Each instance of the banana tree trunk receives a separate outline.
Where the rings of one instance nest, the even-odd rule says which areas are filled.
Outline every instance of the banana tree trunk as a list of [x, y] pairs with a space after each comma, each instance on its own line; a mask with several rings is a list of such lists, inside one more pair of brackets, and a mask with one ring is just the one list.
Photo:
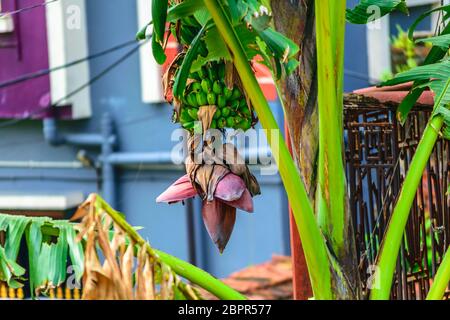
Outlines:
[[[290, 134], [293, 154], [307, 191], [312, 202], [316, 201], [315, 196], [317, 185], [320, 134], [319, 132], [317, 62], [315, 15], [315, 0], [290, 1], [286, 0], [270, 2], [274, 13], [274, 23], [276, 29], [295, 41], [300, 46], [300, 67], [291, 75], [281, 82], [286, 119]], [[333, 290], [336, 299], [356, 299], [360, 297], [360, 285], [357, 264], [351, 215], [347, 203], [347, 195], [342, 200], [344, 213], [339, 217], [339, 221], [330, 217], [321, 218], [320, 224], [323, 234], [327, 241], [331, 263], [335, 269], [332, 273]], [[334, 236], [329, 230], [335, 230], [338, 226], [346, 241], [336, 243]], [[342, 130], [335, 133], [336, 137], [342, 137]], [[336, 88], [332, 88], [329, 93], [335, 92]], [[336, 127], [342, 128], [342, 123]]]
[[316, 160], [318, 152], [318, 133], [317, 84], [317, 62], [315, 28], [314, 0], [297, 1], [282, 0], [270, 2], [274, 13], [274, 23], [276, 29], [297, 43], [300, 49], [300, 67], [292, 74], [281, 82], [286, 117], [292, 144], [293, 155], [311, 199], [315, 192]]

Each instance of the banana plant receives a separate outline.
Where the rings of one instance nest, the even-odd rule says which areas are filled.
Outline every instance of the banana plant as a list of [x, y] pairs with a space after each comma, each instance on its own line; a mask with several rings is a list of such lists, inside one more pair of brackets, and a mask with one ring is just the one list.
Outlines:
[[[308, 16], [309, 28], [316, 27], [316, 38], [311, 37], [309, 42], [316, 45], [317, 62], [318, 104], [309, 106], [318, 117], [318, 147], [308, 159], [312, 162], [317, 151], [317, 163], [308, 166], [313, 172], [305, 174], [301, 165], [296, 166], [280, 134], [276, 140], [268, 135], [268, 142], [271, 147], [292, 208], [296, 224], [303, 246], [315, 299], [363, 298], [356, 270], [355, 252], [352, 246], [353, 233], [348, 209], [343, 154], [342, 100], [343, 96], [343, 50], [345, 22], [364, 24], [397, 10], [407, 13], [406, 0], [362, 0], [354, 9], [346, 9], [346, 0], [324, 1], [315, 0], [315, 21]], [[168, 22], [171, 30], [184, 49], [172, 72], [173, 100], [176, 112], [182, 114], [183, 104], [192, 106], [196, 103], [206, 103], [204, 98], [194, 100], [188, 96], [192, 90], [189, 86], [205, 65], [213, 68], [224, 61], [233, 65], [241, 83], [240, 92], [246, 96], [248, 105], [256, 115], [265, 130], [280, 131], [257, 82], [251, 66], [255, 57], [260, 57], [260, 62], [270, 68], [277, 83], [281, 83], [302, 65], [298, 60], [298, 46], [292, 41], [275, 31], [271, 22], [270, 2], [266, 1], [249, 0], [245, 1], [223, 0], [186, 0], [169, 3], [167, 13], [154, 12], [153, 21], [163, 26]], [[401, 240], [413, 198], [422, 173], [436, 140], [441, 133], [448, 138], [449, 113], [448, 108], [448, 61], [444, 58], [448, 48], [447, 26], [439, 36], [420, 40], [430, 42], [434, 46], [424, 66], [403, 73], [384, 85], [415, 81], [413, 90], [399, 110], [403, 118], [426, 86], [436, 93], [436, 103], [434, 111], [412, 163], [389, 224], [377, 262], [381, 279], [379, 288], [374, 288], [370, 294], [372, 299], [388, 299]], [[448, 263], [446, 258], [436, 280], [445, 282]], [[439, 297], [442, 286], [441, 282], [432, 293], [433, 298]], [[302, 107], [306, 107], [307, 99], [301, 99]], [[211, 91], [211, 85], [205, 84], [206, 92]], [[293, 115], [292, 110], [285, 109], [286, 115]], [[161, 53], [160, 48], [155, 48], [154, 55]], [[275, 20], [275, 27], [283, 24]], [[158, 44], [164, 49], [164, 41]], [[281, 89], [281, 94], [289, 95]], [[218, 103], [211, 98], [211, 103]]]
[[[74, 280], [78, 283], [83, 282], [83, 299], [155, 300], [164, 299], [200, 300], [201, 296], [195, 288], [181, 279], [184, 278], [220, 298], [226, 300], [243, 300], [245, 297], [204, 271], [171, 255], [154, 248], [140, 236], [138, 230], [127, 223], [123, 214], [113, 209], [99, 195], [91, 194], [71, 219], [75, 221], [82, 219], [79, 223], [63, 220], [55, 220], [45, 217], [31, 217], [0, 214], [0, 232], [4, 232], [4, 241], [0, 246], [0, 281], [6, 283], [11, 288], [19, 288], [28, 283], [33, 297], [47, 296], [50, 290], [63, 284], [68, 280], [68, 270], [69, 258], [74, 274]], [[21, 240], [25, 238], [28, 257], [28, 266], [20, 266], [17, 261]], [[28, 270], [28, 278], [24, 277]]]

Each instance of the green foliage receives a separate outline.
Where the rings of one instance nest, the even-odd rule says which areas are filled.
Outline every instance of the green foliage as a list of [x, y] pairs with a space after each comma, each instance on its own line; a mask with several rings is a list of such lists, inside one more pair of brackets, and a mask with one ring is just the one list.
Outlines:
[[355, 8], [351, 9], [347, 9], [346, 14], [346, 18], [348, 22], [356, 24], [365, 24], [376, 20], [396, 10], [398, 10], [408, 15], [408, 10], [407, 5], [405, 0], [361, 0], [359, 4]]
[[184, 1], [178, 4], [171, 6], [168, 12], [168, 19], [167, 17], [168, 22], [175, 22], [185, 17], [191, 16], [200, 11], [205, 9], [204, 5], [203, 0], [184, 0]]
[[446, 107], [450, 102], [450, 91], [447, 87], [447, 82], [450, 77], [450, 59], [446, 59], [436, 63], [417, 67], [407, 71], [398, 74], [392, 79], [381, 84], [384, 85], [394, 85], [412, 81], [421, 84], [414, 87], [422, 89], [428, 87], [435, 92], [436, 96], [440, 96], [443, 95], [440, 103], [436, 106], [436, 110], [442, 110], [442, 108], [446, 109]]
[[154, 29], [153, 37], [158, 43], [162, 45], [164, 41], [165, 32], [167, 16], [168, 1], [164, 0], [152, 0], [152, 18]]
[[69, 254], [75, 274], [77, 280], [80, 280], [83, 273], [83, 249], [80, 243], [75, 242], [75, 232], [71, 223], [63, 220], [57, 221], [47, 218], [33, 218], [21, 216], [15, 216], [0, 214], [0, 230], [6, 233], [5, 247], [0, 246], [0, 281], [7, 282], [10, 287], [15, 288], [21, 287], [24, 279], [25, 269], [17, 264], [16, 260], [19, 252], [20, 245], [25, 235], [28, 250], [29, 260], [28, 272], [31, 291], [45, 292], [48, 288], [55, 287], [61, 284], [65, 281], [67, 273], [67, 262]]
[[155, 59], [159, 64], [163, 64], [166, 60], [166, 56], [163, 48], [167, 16], [167, 12], [168, 2], [165, 0], [152, 0], [152, 20], [154, 28], [152, 39], [152, 48]]
[[[174, 96], [180, 98], [183, 94], [189, 74], [198, 70], [209, 62], [231, 61], [231, 56], [227, 47], [218, 33], [215, 24], [210, 22], [211, 16], [204, 6], [203, 1], [197, 0], [186, 0], [180, 3], [170, 6], [166, 16], [153, 11], [153, 21], [155, 28], [155, 36], [152, 41], [153, 53], [157, 62], [161, 64], [165, 62], [166, 57], [163, 51], [161, 35], [162, 21], [171, 23], [170, 30], [181, 45], [185, 46], [187, 52], [181, 63], [180, 70], [177, 75], [177, 80], [174, 86]], [[270, 68], [279, 79], [283, 72], [290, 75], [298, 65], [296, 57], [300, 49], [294, 42], [274, 30], [271, 26], [272, 17], [266, 1], [254, 0], [239, 1], [235, 0], [224, 1], [224, 7], [228, 17], [232, 22], [238, 36], [244, 45], [246, 54], [249, 61], [256, 56], [263, 57], [260, 62]], [[137, 39], [144, 39], [146, 27], [137, 34]], [[262, 41], [268, 45], [261, 45]], [[159, 27], [155, 27], [158, 22]]]
[[406, 65], [397, 65], [395, 72], [397, 73], [409, 70], [418, 66], [416, 59], [416, 51], [415, 53], [416, 45], [414, 42], [409, 39], [407, 33], [397, 24], [398, 35], [392, 38], [392, 46], [397, 49], [401, 50], [404, 54], [406, 58]]
[[416, 43], [427, 43], [440, 48], [446, 50], [450, 47], [450, 34], [445, 34], [439, 36], [424, 38], [416, 40]]
[[[438, 36], [430, 38], [433, 46], [424, 62], [425, 65], [437, 63], [445, 57], [450, 46], [445, 47], [444, 44], [448, 43], [446, 39], [450, 32], [450, 26], [447, 22], [450, 16], [449, 14], [450, 6], [446, 6], [438, 7], [423, 14], [416, 20], [410, 28], [408, 33], [408, 37], [413, 40], [414, 31], [419, 23], [428, 16], [433, 13], [439, 11], [445, 12], [442, 18], [443, 25], [447, 24]], [[430, 79], [415, 80], [411, 91], [401, 103], [397, 110], [397, 116], [402, 125], [406, 120], [408, 114], [426, 88]], [[426, 39], [420, 39], [421, 42], [426, 42]]]
[[184, 93], [192, 64], [194, 60], [198, 57], [199, 53], [199, 49], [201, 45], [201, 39], [205, 31], [206, 27], [205, 25], [195, 37], [192, 42], [185, 56], [181, 65], [180, 69], [178, 69], [174, 84], [173, 92], [176, 97], [181, 97]]
[[441, 6], [430, 10], [420, 15], [413, 23], [409, 29], [408, 35], [411, 41], [414, 37], [414, 33], [417, 27], [421, 22], [432, 14], [439, 11], [442, 11], [443, 15], [442, 19], [443, 19], [444, 22], [450, 18], [450, 5], [444, 5], [446, 6]]

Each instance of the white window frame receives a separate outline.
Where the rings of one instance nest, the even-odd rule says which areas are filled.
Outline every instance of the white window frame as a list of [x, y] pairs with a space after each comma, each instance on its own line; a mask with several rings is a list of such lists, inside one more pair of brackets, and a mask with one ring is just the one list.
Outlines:
[[[2, 17], [0, 17], [0, 34], [3, 33], [10, 33], [14, 31], [14, 26], [13, 22], [12, 17], [11, 15], [6, 15]], [[2, 14], [2, 0], [0, 0], [0, 14]]]
[[[161, 82], [162, 71], [162, 67], [154, 60], [150, 41], [147, 43], [142, 45], [140, 49], [140, 65], [141, 91], [142, 101], [145, 103], [161, 103], [165, 101], [163, 94], [162, 81]], [[139, 29], [145, 26], [150, 21], [152, 16], [151, 1], [149, 0], [137, 0], [137, 5], [138, 27]], [[151, 33], [153, 28], [149, 27], [147, 30], [147, 34]]]
[[[49, 67], [52, 68], [64, 65], [75, 60], [83, 58], [89, 55], [88, 44], [87, 22], [86, 9], [86, 0], [60, 0], [46, 6], [46, 15]], [[89, 62], [85, 61], [69, 68], [64, 68], [60, 70], [50, 73], [50, 77], [51, 99], [52, 103], [56, 103], [68, 94], [89, 81], [90, 77]], [[90, 90], [90, 86], [66, 100], [62, 101], [59, 105], [72, 105], [72, 118], [77, 119], [86, 118], [92, 116]], [[71, 22], [74, 17], [79, 25], [72, 25]]]
[[61, 193], [45, 194], [36, 193], [32, 194], [16, 193], [0, 193], [0, 210], [17, 210], [21, 211], [24, 210], [47, 211], [63, 211], [77, 207], [84, 201], [85, 197], [82, 192], [69, 192], [67, 193]]
[[[390, 19], [388, 14], [380, 19], [371, 23], [367, 24], [366, 32], [367, 46], [368, 64], [369, 82], [373, 84], [378, 83], [384, 72], [392, 70], [391, 60], [390, 39]], [[413, 7], [425, 5], [432, 5], [436, 7], [440, 5], [440, 0], [407, 0], [408, 7]], [[432, 22], [434, 25], [440, 15], [437, 13], [432, 16]], [[450, 4], [450, 0], [444, 0], [444, 4]]]

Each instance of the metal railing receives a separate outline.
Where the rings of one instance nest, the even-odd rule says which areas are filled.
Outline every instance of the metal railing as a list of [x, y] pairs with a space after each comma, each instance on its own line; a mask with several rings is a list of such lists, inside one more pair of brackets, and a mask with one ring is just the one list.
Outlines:
[[[347, 98], [345, 109], [346, 164], [350, 203], [353, 219], [360, 272], [364, 284], [373, 273], [375, 262], [385, 230], [412, 158], [431, 113], [431, 108], [416, 108], [411, 111], [404, 126], [400, 125], [396, 117], [396, 105], [379, 104], [375, 101]], [[391, 297], [400, 300], [424, 299], [450, 240], [450, 199], [446, 195], [450, 178], [450, 142], [440, 137], [434, 149], [413, 204], [400, 251]]]

